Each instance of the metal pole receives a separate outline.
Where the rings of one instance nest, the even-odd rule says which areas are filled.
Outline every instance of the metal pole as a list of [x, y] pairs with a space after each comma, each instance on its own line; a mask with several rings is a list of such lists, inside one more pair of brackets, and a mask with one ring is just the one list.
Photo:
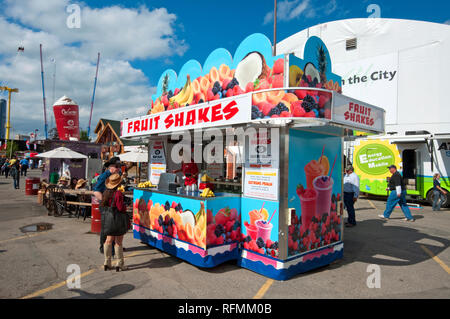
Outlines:
[[277, 27], [276, 29], [277, 21], [277, 0], [274, 0], [274, 35], [273, 52], [273, 56], [276, 56], [276, 42], [277, 44], [276, 35]]
[[100, 57], [100, 52], [98, 52], [98, 56], [96, 69], [96, 73], [94, 82], [94, 86], [92, 98], [91, 103], [91, 107], [89, 121], [87, 132], [87, 136], [89, 139], [90, 133], [91, 121], [93, 110], [94, 101], [95, 95], [96, 86], [98, 74], [99, 61]]
[[48, 129], [46, 113], [46, 100], [45, 96], [44, 79], [43, 63], [42, 56], [42, 44], [40, 44], [40, 53], [41, 71], [41, 78], [43, 95], [43, 99], [44, 115], [44, 123], [45, 137], [47, 140], [48, 136]]
[[11, 96], [11, 90], [8, 90], [8, 99], [7, 116], [6, 133], [6, 140], [9, 141], [10, 131], [10, 114]]

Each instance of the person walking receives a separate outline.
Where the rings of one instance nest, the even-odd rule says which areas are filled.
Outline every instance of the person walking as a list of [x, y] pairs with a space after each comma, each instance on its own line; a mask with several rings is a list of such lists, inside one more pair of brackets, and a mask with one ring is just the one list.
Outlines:
[[441, 206], [444, 201], [445, 201], [447, 193], [447, 191], [443, 189], [440, 185], [440, 174], [436, 172], [433, 176], [433, 200], [432, 207], [433, 211], [440, 211]]
[[5, 178], [8, 178], [8, 175], [11, 175], [9, 174], [10, 172], [11, 164], [9, 159], [7, 159], [4, 165], [5, 167], [4, 171], [5, 173]]
[[[106, 189], [106, 181], [111, 175], [119, 172], [120, 166], [120, 158], [114, 157], [108, 161], [104, 164], [105, 170], [98, 178], [96, 183], [92, 190], [93, 190], [94, 194], [94, 201], [100, 204], [103, 198], [103, 193]], [[104, 244], [106, 240], [106, 237], [103, 232], [103, 222], [104, 222], [102, 209], [100, 205], [101, 218], [101, 222], [102, 228], [101, 226], [100, 241], [100, 251], [103, 255], [104, 251]]]
[[14, 159], [10, 161], [13, 163], [11, 165], [10, 174], [13, 179], [15, 189], [20, 189], [20, 165], [18, 161]]
[[344, 176], [344, 204], [347, 209], [348, 217], [346, 227], [352, 227], [356, 226], [354, 203], [356, 202], [359, 196], [359, 188], [360, 190], [359, 178], [356, 173], [354, 173], [354, 167], [350, 165], [346, 167], [346, 173]]
[[20, 161], [20, 175], [22, 176], [26, 176], [29, 165], [28, 159], [24, 158]]
[[[122, 177], [118, 173], [114, 173], [107, 179], [105, 183], [106, 189], [103, 194], [100, 206], [101, 208], [108, 207], [115, 207], [119, 213], [126, 214], [126, 207], [124, 204], [124, 197], [123, 193], [117, 190], [122, 181]], [[107, 236], [103, 248], [105, 260], [104, 263], [104, 270], [112, 269], [111, 261], [112, 257], [112, 246], [115, 245], [115, 250], [117, 253], [117, 263], [115, 267], [117, 271], [122, 270], [128, 270], [124, 263], [123, 248], [123, 238], [125, 234], [118, 236]]]
[[0, 175], [3, 175], [4, 173], [4, 165], [6, 162], [6, 158], [2, 157], [1, 159], [0, 157]]
[[405, 216], [405, 221], [413, 221], [415, 220], [412, 216], [408, 206], [406, 202], [406, 188], [402, 178], [395, 165], [389, 165], [389, 170], [392, 175], [389, 181], [387, 190], [391, 191], [386, 204], [386, 208], [383, 215], [377, 215], [383, 219], [389, 219], [390, 215], [398, 203], [399, 204]]

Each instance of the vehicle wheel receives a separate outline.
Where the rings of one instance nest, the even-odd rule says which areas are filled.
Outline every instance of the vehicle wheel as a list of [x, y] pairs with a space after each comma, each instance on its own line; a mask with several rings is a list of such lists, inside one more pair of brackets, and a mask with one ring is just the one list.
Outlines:
[[428, 191], [426, 196], [426, 200], [432, 207], [433, 201], [433, 191], [432, 189]]
[[445, 189], [447, 192], [446, 196], [445, 194], [445, 199], [443, 203], [442, 202], [442, 207], [450, 207], [450, 192], [446, 189]]
[[[442, 204], [441, 207], [450, 207], [450, 192], [446, 189], [445, 189], [447, 192], [447, 196], [446, 194], [445, 199]], [[433, 190], [429, 190], [426, 196], [427, 203], [428, 202], [431, 206], [433, 203]]]

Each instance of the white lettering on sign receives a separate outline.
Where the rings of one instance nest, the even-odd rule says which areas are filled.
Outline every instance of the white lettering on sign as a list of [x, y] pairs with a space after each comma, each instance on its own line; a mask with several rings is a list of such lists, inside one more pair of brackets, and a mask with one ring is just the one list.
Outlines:
[[62, 109], [61, 111], [62, 115], [77, 115], [77, 111], [71, 110]]
[[233, 99], [224, 99], [220, 101], [209, 102], [199, 105], [191, 107], [186, 107], [170, 111], [122, 121], [122, 132], [121, 136], [127, 137], [152, 134], [170, 131], [180, 131], [189, 129], [204, 128], [214, 126], [245, 123], [251, 120], [251, 95], [247, 94]]

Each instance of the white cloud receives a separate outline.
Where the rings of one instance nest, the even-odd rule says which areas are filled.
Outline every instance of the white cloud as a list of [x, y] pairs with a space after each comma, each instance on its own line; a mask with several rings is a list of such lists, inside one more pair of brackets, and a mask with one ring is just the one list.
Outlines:
[[[294, 1], [285, 0], [277, 4], [277, 21], [289, 21], [299, 17], [303, 14], [310, 9], [310, 0], [292, 0]], [[273, 21], [273, 12], [270, 12], [265, 15], [263, 24], [266, 24]]]
[[[80, 105], [80, 125], [84, 130], [88, 124], [97, 56], [97, 52], [101, 52], [100, 64], [91, 129], [91, 133], [100, 117], [120, 119], [146, 113], [150, 103], [151, 96], [156, 91], [142, 71], [133, 67], [128, 61], [136, 59], [158, 59], [164, 61], [175, 55], [183, 55], [187, 48], [183, 40], [177, 38], [175, 27], [178, 18], [164, 8], [150, 10], [144, 6], [132, 9], [115, 6], [97, 9], [81, 4], [81, 29], [69, 29], [66, 25], [68, 0], [26, 0], [20, 1], [4, 0], [0, 14], [0, 29], [2, 33], [0, 40], [0, 84], [19, 88], [19, 93], [13, 95], [11, 112], [12, 134], [32, 132], [37, 127], [43, 136], [43, 109], [39, 53], [39, 44], [43, 43], [43, 49], [45, 80], [45, 90], [47, 101], [47, 118], [49, 126], [53, 115], [51, 107], [53, 103], [53, 67], [52, 58], [56, 59], [56, 73], [55, 100], [66, 94]], [[25, 52], [17, 53], [17, 46], [24, 46]]]
[[[287, 22], [302, 17], [309, 18], [313, 18], [319, 15], [329, 15], [337, 10], [337, 0], [332, 0], [328, 1], [326, 5], [317, 7], [316, 3], [312, 4], [310, 0], [286, 0], [278, 3], [277, 6], [277, 21]], [[263, 24], [265, 25], [269, 23], [273, 22], [273, 11], [269, 11], [264, 17]]]

